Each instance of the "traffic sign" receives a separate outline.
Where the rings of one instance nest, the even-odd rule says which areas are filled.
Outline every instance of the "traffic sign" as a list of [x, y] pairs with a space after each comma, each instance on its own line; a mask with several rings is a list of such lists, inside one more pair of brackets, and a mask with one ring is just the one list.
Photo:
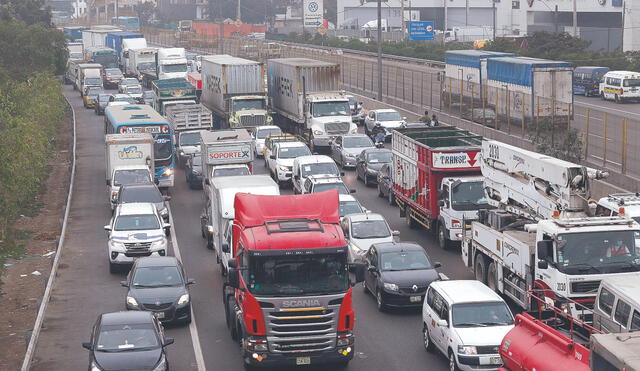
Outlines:
[[328, 29], [323, 25], [319, 27], [318, 27], [317, 31], [320, 35], [324, 36], [327, 33]]
[[408, 23], [408, 35], [410, 40], [435, 40], [435, 32], [434, 21], [412, 21]]
[[322, 25], [324, 16], [323, 4], [323, 0], [303, 0], [303, 11], [304, 27], [311, 27], [316, 28]]

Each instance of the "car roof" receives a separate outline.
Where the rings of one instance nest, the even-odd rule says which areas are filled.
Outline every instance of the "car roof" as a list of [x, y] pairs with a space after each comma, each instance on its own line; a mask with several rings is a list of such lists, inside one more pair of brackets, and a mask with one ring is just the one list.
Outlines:
[[152, 313], [147, 311], [118, 311], [120, 312], [105, 313], [101, 315], [101, 325], [112, 325], [133, 324], [137, 324], [152, 323]]
[[325, 155], [305, 155], [307, 156], [302, 156], [295, 158], [294, 162], [295, 162], [302, 165], [306, 164], [317, 163], [324, 163], [335, 162], [331, 158]]
[[283, 148], [292, 147], [306, 147], [306, 143], [305, 145], [303, 142], [294, 141], [292, 142], [276, 142], [275, 145], [276, 145]]
[[339, 201], [341, 202], [345, 202], [354, 201], [359, 203], [359, 202], [356, 198], [351, 195], [339, 194]]
[[378, 113], [383, 112], [398, 112], [397, 110], [389, 108], [384, 108], [386, 109], [377, 109], [371, 110]]
[[122, 186], [121, 191], [125, 189], [145, 188], [151, 188], [158, 189], [158, 191], [159, 191], [158, 187], [154, 184], [146, 183], [134, 183], [132, 184], [126, 184]]
[[640, 295], [640, 287], [637, 283], [640, 277], [640, 273], [635, 273], [635, 274], [619, 276], [614, 275], [603, 278], [601, 285], [601, 287], [605, 287], [609, 290], [613, 291], [624, 297], [625, 301], [633, 300], [634, 302], [638, 302]]
[[309, 179], [314, 183], [318, 184], [319, 183], [344, 183], [341, 177], [335, 175], [325, 174], [320, 174], [316, 175], [312, 175], [306, 178]]
[[118, 205], [118, 210], [117, 215], [138, 215], [155, 214], [156, 209], [154, 203], [138, 202], [128, 203]]
[[381, 220], [386, 221], [386, 220], [381, 214], [375, 213], [357, 213], [355, 214], [350, 214], [347, 216], [352, 222], [357, 221], [377, 220]]
[[360, 133], [356, 134], [347, 134], [339, 135], [344, 138], [353, 137], [369, 137], [365, 134]]
[[372, 245], [378, 252], [382, 253], [389, 252], [412, 251], [422, 251], [426, 253], [423, 247], [416, 243], [410, 242], [385, 242], [381, 243], [377, 243]]
[[504, 302], [504, 300], [495, 292], [481, 282], [476, 280], [444, 280], [442, 281], [435, 281], [431, 283], [431, 286], [439, 292], [446, 299], [449, 304], [483, 302]]
[[115, 98], [124, 98], [131, 97], [130, 94], [116, 93], [114, 94], [110, 94]]
[[144, 267], [158, 267], [175, 266], [179, 266], [179, 262], [176, 257], [170, 256], [164, 256], [159, 257], [141, 257], [137, 259], [135, 263], [137, 268]]

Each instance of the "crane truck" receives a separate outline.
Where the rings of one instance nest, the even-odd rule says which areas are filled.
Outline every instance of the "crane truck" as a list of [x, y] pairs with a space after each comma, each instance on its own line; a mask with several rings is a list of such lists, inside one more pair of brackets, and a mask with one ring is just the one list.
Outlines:
[[[352, 304], [352, 283], [349, 277], [348, 250], [341, 227], [338, 209], [339, 201], [337, 189], [314, 194], [275, 196], [237, 193], [234, 200], [235, 216], [232, 233], [232, 258], [228, 262], [229, 270], [223, 293], [227, 325], [235, 339], [241, 340], [242, 355], [246, 368], [275, 366], [281, 369], [289, 366], [331, 364], [345, 365], [353, 358], [355, 313]], [[363, 281], [364, 266], [355, 264], [356, 282]]]
[[[607, 173], [491, 140], [482, 140], [481, 169], [488, 201], [496, 209], [480, 211], [478, 221], [472, 222], [470, 233], [463, 229], [462, 256], [464, 264], [473, 270], [476, 279], [510, 298], [522, 308], [529, 309], [532, 305], [529, 290], [542, 290], [546, 301], [571, 313], [577, 313], [577, 304], [592, 308], [600, 282], [607, 275], [628, 275], [640, 269], [640, 225], [623, 215], [603, 217], [594, 217], [596, 204], [590, 200], [590, 184], [593, 180], [606, 178]], [[610, 249], [621, 244], [626, 245], [628, 254], [612, 254]], [[583, 312], [576, 317], [590, 322], [590, 315]]]

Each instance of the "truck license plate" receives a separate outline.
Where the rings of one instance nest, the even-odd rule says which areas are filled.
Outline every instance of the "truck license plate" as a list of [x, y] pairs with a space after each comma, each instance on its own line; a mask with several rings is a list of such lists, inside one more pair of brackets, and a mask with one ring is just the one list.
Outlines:
[[421, 296], [410, 296], [410, 302], [414, 303], [419, 302], [423, 299], [422, 298]]
[[296, 360], [296, 365], [308, 365], [312, 362], [311, 361], [310, 357], [297, 357]]
[[163, 312], [154, 312], [155, 317], [159, 319], [164, 319], [165, 315], [165, 313]]
[[503, 364], [502, 363], [501, 357], [497, 356], [492, 356], [494, 357], [490, 357], [490, 364], [495, 365]]

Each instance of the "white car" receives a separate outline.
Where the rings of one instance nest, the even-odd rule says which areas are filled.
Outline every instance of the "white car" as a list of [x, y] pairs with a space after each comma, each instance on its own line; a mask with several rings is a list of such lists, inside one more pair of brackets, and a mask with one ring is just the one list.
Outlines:
[[447, 356], [450, 370], [497, 370], [503, 365], [499, 352], [500, 345], [504, 337], [514, 326], [514, 317], [504, 300], [490, 288], [479, 281], [473, 280], [445, 280], [432, 282], [429, 286], [423, 305], [422, 315], [423, 319], [423, 344], [427, 351], [437, 350]]
[[341, 177], [337, 176], [329, 175], [312, 175], [308, 176], [304, 182], [301, 194], [313, 193], [317, 193], [325, 191], [331, 189], [337, 189], [340, 195], [348, 195], [355, 192], [355, 190], [351, 190], [346, 186]]
[[294, 193], [302, 193], [303, 184], [308, 176], [315, 175], [326, 175], [339, 176], [344, 175], [338, 168], [335, 162], [330, 157], [323, 155], [311, 155], [307, 156], [302, 156], [295, 159], [293, 163], [293, 174], [292, 185]]
[[131, 85], [136, 86], [140, 86], [140, 82], [138, 79], [134, 78], [124, 78], [123, 80], [122, 78], [118, 84], [118, 92], [120, 93], [124, 93], [124, 90], [125, 86], [129, 86]]
[[349, 262], [364, 261], [364, 256], [369, 249], [373, 244], [387, 242], [393, 242], [393, 237], [399, 235], [399, 231], [392, 231], [387, 222], [382, 215], [374, 213], [359, 213], [347, 215], [341, 220], [341, 225], [348, 243], [349, 251]]
[[331, 156], [342, 168], [349, 167], [356, 167], [357, 162], [357, 158], [363, 150], [376, 148], [375, 146], [369, 137], [363, 134], [353, 134], [349, 135], [336, 136], [330, 145], [331, 151]]
[[305, 144], [301, 142], [280, 142], [275, 144], [270, 156], [267, 160], [267, 166], [273, 179], [280, 185], [285, 182], [292, 181], [292, 173], [293, 163], [296, 157], [311, 155], [311, 152]]
[[106, 107], [125, 105], [131, 104], [135, 104], [137, 103], [134, 98], [127, 94], [112, 94], [109, 98], [109, 100]]
[[125, 85], [127, 86], [123, 86], [122, 91], [123, 94], [127, 94], [137, 101], [139, 103], [143, 103], [143, 90], [141, 85]]
[[120, 266], [131, 265], [136, 258], [148, 256], [166, 256], [168, 251], [167, 236], [171, 224], [165, 223], [153, 203], [127, 203], [118, 205], [111, 220], [110, 224], [103, 227], [109, 234], [108, 252], [110, 272], [115, 274]]
[[343, 218], [348, 215], [354, 214], [365, 213], [369, 211], [363, 207], [357, 199], [349, 194], [339, 194], [339, 217]]
[[396, 129], [400, 127], [406, 123], [406, 117], [402, 117], [400, 113], [394, 109], [378, 109], [374, 110], [370, 110], [364, 120], [365, 126], [365, 134], [370, 135], [372, 130], [376, 123], [380, 123], [382, 127], [386, 129], [386, 139], [390, 138], [392, 129]]
[[262, 157], [265, 144], [265, 140], [268, 135], [281, 134], [282, 130], [278, 126], [270, 125], [265, 125], [263, 126], [259, 126], [255, 128], [252, 132], [254, 137], [254, 150], [256, 157]]

